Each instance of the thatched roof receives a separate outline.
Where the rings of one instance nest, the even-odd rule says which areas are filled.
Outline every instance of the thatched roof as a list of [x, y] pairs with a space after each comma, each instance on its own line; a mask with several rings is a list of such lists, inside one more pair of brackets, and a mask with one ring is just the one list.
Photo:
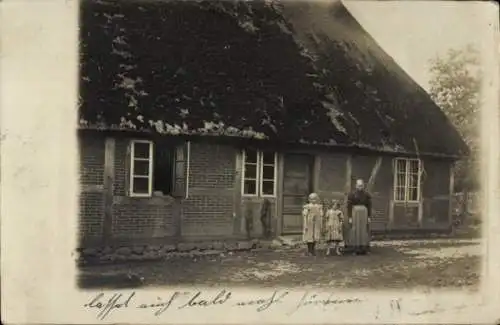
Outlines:
[[189, 1], [127, 2], [116, 4], [112, 2], [83, 3], [81, 29], [82, 49], [81, 128], [114, 129], [131, 129], [163, 133], [242, 137], [284, 142], [356, 147], [391, 152], [458, 156], [467, 152], [466, 146], [445, 115], [422, 89], [386, 54], [340, 2], [307, 2]]

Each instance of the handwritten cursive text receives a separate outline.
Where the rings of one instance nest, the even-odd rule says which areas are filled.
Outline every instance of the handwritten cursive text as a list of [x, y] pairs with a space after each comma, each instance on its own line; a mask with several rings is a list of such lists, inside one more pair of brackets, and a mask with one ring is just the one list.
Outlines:
[[270, 298], [261, 298], [253, 300], [243, 301], [238, 302], [237, 301], [236, 306], [258, 306], [256, 310], [259, 312], [266, 310], [272, 305], [279, 303], [281, 303], [284, 297], [285, 297], [289, 294], [288, 291], [283, 292], [279, 294], [278, 295], [279, 291], [274, 291]]
[[221, 305], [227, 302], [231, 297], [232, 293], [228, 291], [222, 289], [216, 296], [212, 298], [208, 298], [202, 297], [202, 293], [203, 292], [199, 291], [192, 296], [188, 302], [178, 307], [178, 309], [182, 309], [188, 307], [205, 307], [217, 305]]
[[349, 299], [332, 299], [333, 293], [329, 294], [329, 296], [325, 298], [320, 297], [318, 294], [314, 293], [310, 294], [309, 292], [305, 292], [302, 296], [295, 308], [287, 314], [292, 314], [299, 309], [303, 307], [310, 306], [321, 306], [325, 308], [326, 306], [333, 305], [343, 304], [356, 303], [361, 302], [361, 300], [357, 298]]
[[97, 296], [93, 297], [89, 303], [84, 304], [84, 307], [91, 309], [96, 309], [99, 311], [97, 315], [97, 319], [104, 320], [108, 316], [109, 316], [112, 311], [116, 309], [121, 309], [128, 308], [130, 303], [135, 295], [133, 291], [130, 295], [126, 296], [117, 293], [113, 294], [110, 298], [106, 300], [104, 293], [99, 293]]

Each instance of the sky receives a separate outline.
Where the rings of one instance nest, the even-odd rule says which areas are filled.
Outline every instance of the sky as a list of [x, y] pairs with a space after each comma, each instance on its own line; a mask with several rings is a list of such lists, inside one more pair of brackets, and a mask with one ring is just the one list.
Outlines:
[[429, 81], [431, 77], [429, 70], [430, 66], [429, 61], [437, 55], [444, 56], [450, 48], [458, 49], [470, 44], [474, 45], [480, 51], [491, 50], [491, 38], [487, 38], [491, 33], [486, 14], [487, 9], [493, 9], [477, 2], [437, 1], [371, 1], [343, 0], [344, 4], [363, 27], [369, 32], [388, 54], [392, 56], [397, 63], [425, 89], [429, 91]]

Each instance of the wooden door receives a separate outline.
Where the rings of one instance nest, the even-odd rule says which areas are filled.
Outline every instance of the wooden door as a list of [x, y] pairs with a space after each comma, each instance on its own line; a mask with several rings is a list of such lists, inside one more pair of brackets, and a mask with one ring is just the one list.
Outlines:
[[296, 234], [302, 232], [302, 225], [303, 221], [302, 216], [302, 207], [306, 202], [312, 188], [312, 177], [313, 157], [301, 154], [287, 154], [284, 158], [283, 201], [283, 225], [282, 234]]

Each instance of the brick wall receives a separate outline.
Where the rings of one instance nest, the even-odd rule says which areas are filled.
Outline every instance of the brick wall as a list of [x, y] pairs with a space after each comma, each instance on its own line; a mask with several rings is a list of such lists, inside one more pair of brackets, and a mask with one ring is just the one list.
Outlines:
[[235, 166], [237, 150], [233, 147], [222, 145], [202, 143], [191, 143], [191, 150], [190, 168], [191, 172], [189, 182], [189, 187], [194, 189], [199, 188], [226, 189], [233, 188], [235, 176]]
[[120, 198], [116, 200], [113, 206], [113, 217], [112, 230], [114, 238], [147, 238], [170, 237], [175, 236], [174, 211], [174, 204], [180, 204], [171, 198], [158, 198]]
[[104, 139], [98, 136], [82, 135], [79, 139], [80, 165], [80, 184], [103, 185], [104, 165]]
[[114, 238], [139, 238], [172, 237], [176, 235], [176, 222], [180, 222], [181, 236], [185, 239], [197, 237], [216, 237], [233, 236], [234, 191], [236, 149], [230, 146], [204, 143], [191, 143], [189, 181], [189, 199], [173, 198], [169, 196], [146, 198], [127, 197], [129, 165], [127, 152], [130, 139], [126, 138], [117, 138], [115, 146], [115, 171], [113, 217], [112, 230]]
[[[128, 159], [127, 152], [129, 139], [116, 137], [114, 168], [114, 194], [112, 232], [114, 238], [122, 239], [173, 238], [179, 229], [182, 239], [210, 238], [214, 239], [227, 238], [245, 234], [244, 223], [244, 214], [251, 210], [254, 221], [252, 235], [257, 237], [261, 233], [260, 216], [261, 201], [247, 200], [239, 196], [240, 186], [238, 179], [236, 161], [238, 150], [232, 146], [206, 143], [192, 143], [190, 156], [189, 199], [173, 198], [169, 196], [146, 198], [133, 198], [127, 196]], [[82, 136], [80, 144], [80, 181], [82, 188], [80, 199], [80, 232], [83, 238], [101, 238], [104, 211], [103, 200], [104, 149], [104, 137], [94, 136]], [[433, 222], [444, 223], [447, 219], [447, 203], [442, 199], [436, 200], [435, 195], [446, 195], [449, 182], [449, 166], [446, 162], [432, 161], [425, 163], [427, 177], [424, 184], [424, 225]], [[344, 198], [347, 156], [343, 154], [329, 153], [322, 152], [318, 184], [319, 193], [324, 199]], [[384, 230], [388, 219], [392, 188], [392, 161], [390, 157], [384, 157], [373, 190], [374, 221], [377, 229]], [[353, 160], [352, 169], [352, 178], [363, 177], [367, 181], [377, 157], [358, 157]], [[272, 200], [272, 213], [276, 211], [275, 200]]]
[[234, 198], [237, 149], [230, 146], [204, 143], [192, 143], [190, 155], [189, 194], [189, 198], [182, 203], [182, 237], [232, 236], [234, 233], [233, 229], [234, 209]]
[[115, 150], [114, 169], [115, 177], [113, 186], [114, 190], [112, 233], [113, 238], [119, 239], [152, 238], [171, 237], [175, 235], [175, 217], [176, 205], [180, 205], [180, 200], [168, 196], [147, 198], [141, 197], [129, 197], [127, 193], [128, 192], [129, 162], [128, 149], [131, 138], [117, 137], [115, 143]]
[[114, 187], [114, 196], [126, 196], [126, 189], [128, 182], [128, 178], [127, 169], [129, 164], [128, 159], [127, 152], [130, 139], [121, 138], [117, 138], [115, 144], [115, 154], [114, 167], [115, 179], [113, 189]]
[[79, 228], [80, 240], [85, 241], [100, 238], [102, 233], [102, 229], [103, 215], [104, 211], [102, 190], [98, 189], [103, 186], [104, 164], [104, 139], [98, 136], [82, 135], [79, 139], [79, 160], [80, 164], [79, 173], [79, 180], [81, 188], [79, 202], [80, 202], [79, 217]]

